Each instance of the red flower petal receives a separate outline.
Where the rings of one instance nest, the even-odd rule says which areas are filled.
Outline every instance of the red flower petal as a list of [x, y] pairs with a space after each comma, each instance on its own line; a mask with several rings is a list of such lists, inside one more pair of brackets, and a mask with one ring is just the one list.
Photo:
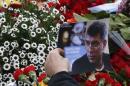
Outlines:
[[38, 82], [42, 81], [47, 75], [46, 73], [42, 73], [38, 78]]
[[24, 74], [22, 73], [24, 72], [20, 69], [16, 69], [16, 71], [14, 71], [13, 76], [15, 80], [18, 80], [20, 75]]
[[30, 65], [30, 66], [25, 67], [23, 73], [24, 71], [24, 74], [28, 75], [30, 71], [35, 71], [35, 69], [34, 65]]

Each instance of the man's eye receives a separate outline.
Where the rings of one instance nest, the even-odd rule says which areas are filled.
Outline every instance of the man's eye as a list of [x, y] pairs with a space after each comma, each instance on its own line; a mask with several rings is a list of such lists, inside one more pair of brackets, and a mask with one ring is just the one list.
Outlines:
[[100, 43], [96, 41], [95, 41], [93, 42], [92, 43], [93, 46], [98, 46]]
[[86, 41], [86, 44], [89, 45], [91, 43], [88, 41]]

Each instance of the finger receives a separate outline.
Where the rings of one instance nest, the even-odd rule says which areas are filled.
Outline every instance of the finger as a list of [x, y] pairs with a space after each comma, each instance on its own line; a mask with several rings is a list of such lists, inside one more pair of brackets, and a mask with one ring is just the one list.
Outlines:
[[60, 48], [57, 48], [58, 53], [62, 56], [64, 56], [64, 50]]

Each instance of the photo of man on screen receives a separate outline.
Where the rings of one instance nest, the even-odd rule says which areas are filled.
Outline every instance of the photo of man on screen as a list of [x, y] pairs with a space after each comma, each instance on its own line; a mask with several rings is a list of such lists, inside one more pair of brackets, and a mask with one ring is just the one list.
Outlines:
[[101, 71], [112, 70], [111, 64], [109, 62], [109, 54], [104, 53], [104, 48], [105, 48], [107, 43], [106, 36], [107, 35], [108, 37], [107, 33], [108, 29], [107, 31], [106, 26], [107, 28], [106, 23], [99, 21], [94, 21], [86, 30], [84, 36], [84, 42], [87, 53], [87, 54], [80, 58], [75, 61], [72, 66], [72, 72], [75, 73], [81, 73], [87, 71], [85, 72], [90, 71]]

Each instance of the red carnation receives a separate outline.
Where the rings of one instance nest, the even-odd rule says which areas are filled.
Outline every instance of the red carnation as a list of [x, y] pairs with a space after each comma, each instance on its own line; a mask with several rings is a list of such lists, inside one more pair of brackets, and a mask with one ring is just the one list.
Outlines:
[[23, 72], [21, 69], [16, 69], [16, 71], [14, 71], [13, 76], [15, 80], [18, 80], [21, 74], [22, 76]]
[[38, 82], [41, 82], [45, 77], [46, 79], [47, 75], [46, 73], [44, 73], [40, 74], [40, 76], [38, 78]]
[[19, 2], [15, 2], [15, 3], [10, 4], [10, 8], [11, 7], [15, 9], [23, 7], [21, 6], [23, 5]]
[[35, 69], [34, 65], [30, 65], [30, 66], [25, 67], [23, 73], [24, 71], [24, 74], [28, 75], [30, 73], [28, 72], [35, 71]]
[[128, 66], [125, 67], [125, 72], [127, 77], [130, 78], [130, 67]]
[[55, 4], [53, 2], [49, 2], [48, 5], [49, 7], [53, 7]]

